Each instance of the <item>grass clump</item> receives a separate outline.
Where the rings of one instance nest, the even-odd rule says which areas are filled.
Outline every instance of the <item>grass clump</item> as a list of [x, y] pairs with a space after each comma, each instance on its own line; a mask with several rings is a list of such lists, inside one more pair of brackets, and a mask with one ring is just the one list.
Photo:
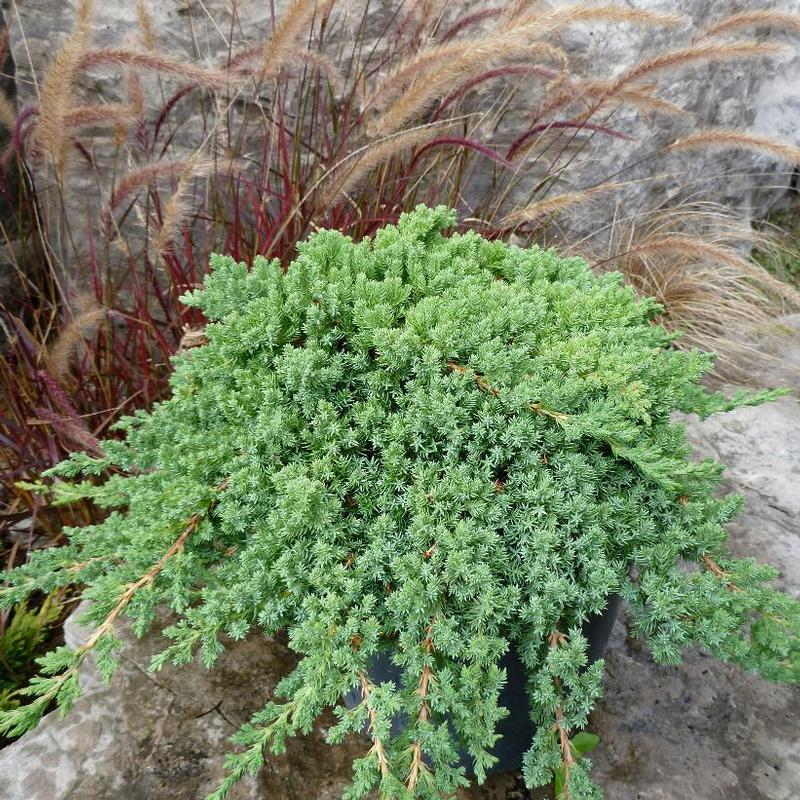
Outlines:
[[36, 671], [35, 658], [39, 656], [43, 647], [51, 638], [51, 629], [63, 614], [58, 596], [49, 595], [33, 608], [29, 608], [27, 602], [22, 602], [3, 614], [0, 632], [0, 711], [7, 711], [19, 706], [18, 690], [24, 687]]
[[800, 280], [800, 203], [795, 199], [787, 209], [773, 212], [763, 226], [764, 233], [768, 236], [761, 247], [756, 248], [754, 258], [764, 269], [778, 278], [796, 286]]

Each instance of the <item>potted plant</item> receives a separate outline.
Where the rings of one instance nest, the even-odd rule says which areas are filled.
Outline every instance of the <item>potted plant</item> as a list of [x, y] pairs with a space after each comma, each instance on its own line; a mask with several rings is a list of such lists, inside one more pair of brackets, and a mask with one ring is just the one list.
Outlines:
[[[522, 664], [534, 731], [523, 747], [526, 782], [538, 786], [558, 777], [561, 793], [576, 800], [597, 796], [575, 742], [600, 691], [603, 664], [590, 660], [584, 626], [619, 593], [628, 603], [635, 633], [646, 638], [655, 660], [675, 664], [690, 644], [775, 680], [796, 680], [800, 671], [800, 603], [768, 586], [776, 570], [728, 555], [724, 527], [741, 500], [716, 494], [722, 467], [712, 462], [693, 463], [676, 410], [704, 415], [771, 399], [776, 391], [725, 398], [700, 387], [712, 356], [672, 349], [672, 338], [653, 322], [660, 308], [622, 284], [618, 275], [594, 276], [582, 260], [485, 240], [473, 232], [443, 236], [456, 219], [449, 209], [421, 207], [358, 244], [335, 231], [321, 231], [303, 243], [289, 268], [257, 257], [251, 269], [220, 255], [202, 289], [184, 298], [207, 316], [206, 343], [176, 357], [171, 398], [120, 422], [125, 440], [107, 439], [93, 454], [78, 453], [48, 473], [53, 482], [36, 487], [62, 501], [91, 497], [108, 515], [96, 525], [68, 530], [68, 545], [32, 554], [30, 562], [6, 575], [3, 606], [70, 584], [82, 585], [94, 632], [78, 650], [60, 648], [41, 658], [41, 674], [27, 690], [31, 701], [0, 716], [0, 731], [16, 735], [35, 725], [53, 701], [66, 712], [79, 694], [78, 670], [90, 652], [108, 679], [116, 667], [114, 625], [125, 614], [139, 635], [151, 628], [166, 605], [180, 618], [161, 632], [171, 641], [149, 666], [190, 662], [198, 651], [211, 669], [227, 638], [285, 631], [300, 660], [269, 703], [235, 737], [226, 781], [211, 797], [221, 800], [238, 779], [260, 767], [267, 751], [281, 752], [286, 737], [309, 730], [322, 710], [335, 705], [339, 723], [329, 733], [331, 742], [366, 728], [373, 743], [355, 765], [350, 797], [444, 797], [493, 766], [498, 724], [508, 712], [498, 701], [508, 676], [499, 664], [511, 649]], [[398, 678], [381, 681], [373, 670], [387, 656]], [[349, 708], [339, 699], [356, 690], [357, 702]]]

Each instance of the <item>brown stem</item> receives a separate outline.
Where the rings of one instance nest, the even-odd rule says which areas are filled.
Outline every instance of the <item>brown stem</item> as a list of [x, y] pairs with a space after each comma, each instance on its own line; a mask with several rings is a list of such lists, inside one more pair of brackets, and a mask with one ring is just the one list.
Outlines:
[[[426, 664], [423, 668], [418, 685], [417, 692], [421, 699], [420, 709], [417, 716], [417, 724], [425, 722], [430, 718], [430, 708], [428, 702], [429, 685], [433, 677], [431, 668]], [[417, 785], [421, 772], [427, 769], [422, 757], [422, 749], [417, 739], [412, 746], [412, 761], [406, 788], [412, 792]], [[432, 653], [434, 649], [432, 635], [433, 619], [427, 628], [427, 636], [422, 645], [428, 654]]]
[[378, 758], [381, 774], [385, 777], [389, 772], [389, 763], [385, 748], [381, 740], [377, 735], [376, 730], [377, 717], [370, 699], [373, 686], [362, 670], [359, 674], [362, 695], [367, 708], [369, 719], [369, 728], [373, 741], [373, 748]]
[[[733, 592], [739, 592], [743, 591], [738, 585], [728, 579], [730, 574], [725, 571], [712, 559], [707, 555], [703, 555], [702, 560], [707, 567], [716, 577], [725, 582], [727, 588]], [[785, 619], [774, 614], [764, 612], [759, 609], [756, 609], [761, 613], [763, 617], [779, 625], [790, 628], [790, 623]], [[690, 618], [693, 622], [695, 618]]]
[[558, 705], [555, 710], [556, 721], [555, 726], [559, 736], [559, 741], [562, 753], [562, 757], [564, 762], [564, 782], [567, 793], [569, 792], [568, 785], [569, 772], [574, 763], [574, 758], [568, 730], [564, 724], [562, 707]]
[[65, 568], [64, 572], [79, 572], [81, 571], [91, 564], [96, 562], [105, 560], [105, 557], [101, 556], [97, 556], [99, 557], [94, 557], [82, 562], [78, 562], [69, 566]]
[[702, 561], [715, 576], [726, 583], [729, 590], [734, 591], [741, 591], [740, 587], [731, 581], [728, 580], [729, 574], [720, 568], [718, 564], [708, 555], [702, 555]]
[[[558, 800], [571, 800], [571, 793], [569, 787], [569, 773], [575, 762], [570, 741], [569, 731], [564, 722], [562, 705], [558, 704], [555, 709], [555, 721], [554, 728], [558, 734], [564, 769], [564, 791]], [[555, 648], [565, 643], [567, 639], [565, 635], [555, 629], [550, 635], [549, 644], [551, 648]], [[553, 683], [560, 691], [560, 683], [557, 677], [553, 677]]]
[[100, 638], [112, 628], [116, 620], [129, 603], [136, 592], [146, 585], [152, 585], [155, 578], [163, 569], [167, 562], [176, 555], [183, 551], [186, 540], [196, 531], [204, 515], [199, 512], [191, 516], [181, 534], [159, 560], [143, 576], [128, 585], [114, 608], [107, 616], [103, 622], [94, 632], [77, 650], [82, 651], [89, 651], [96, 645]]
[[[112, 629], [116, 620], [132, 599], [136, 591], [146, 585], [151, 585], [156, 577], [171, 558], [183, 551], [186, 541], [197, 529], [203, 518], [209, 513], [216, 503], [216, 498], [204, 512], [198, 512], [191, 516], [179, 536], [157, 562], [141, 577], [128, 585], [115, 606], [89, 638], [76, 649], [76, 662], [62, 674], [52, 688], [40, 699], [48, 701], [57, 695], [62, 687], [76, 672], [88, 654], [95, 647], [102, 637]], [[216, 492], [224, 491], [228, 484], [227, 478], [215, 487]]]
[[[729, 580], [729, 573], [724, 570], [708, 555], [702, 555], [701, 560], [715, 577], [723, 581], [728, 589], [733, 592], [739, 592], [743, 591], [738, 585]], [[756, 609], [764, 618], [784, 627], [790, 628], [790, 623], [785, 619], [774, 614], [764, 612], [760, 609]], [[689, 615], [682, 615], [681, 620], [688, 622], [695, 622], [697, 618]]]

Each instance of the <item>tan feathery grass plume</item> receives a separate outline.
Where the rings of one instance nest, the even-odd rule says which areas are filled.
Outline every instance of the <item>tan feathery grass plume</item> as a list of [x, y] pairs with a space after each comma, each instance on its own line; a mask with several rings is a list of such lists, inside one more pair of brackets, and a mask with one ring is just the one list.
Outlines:
[[606, 182], [591, 188], [575, 192], [569, 192], [550, 198], [537, 201], [514, 211], [505, 217], [504, 222], [509, 225], [517, 225], [524, 222], [535, 222], [545, 217], [562, 211], [584, 202], [594, 196], [620, 188], [623, 184], [612, 182]]
[[[481, 37], [433, 46], [415, 54], [400, 64], [382, 83], [378, 91], [376, 105], [389, 96], [432, 67], [465, 58], [470, 52], [479, 47], [483, 53], [494, 51], [494, 56], [510, 56], [556, 30], [573, 22], [600, 21], [613, 21], [635, 23], [645, 25], [660, 25], [669, 26], [679, 24], [684, 20], [679, 16], [613, 6], [576, 6], [514, 19], [508, 24], [500, 24], [497, 29]], [[560, 48], [549, 45], [553, 52], [557, 51], [565, 56]]]
[[752, 362], [763, 360], [763, 354], [748, 343], [751, 332], [770, 322], [784, 308], [777, 304], [749, 277], [732, 268], [686, 258], [638, 256], [630, 257], [619, 267], [626, 279], [640, 293], [654, 298], [665, 310], [657, 321], [668, 330], [682, 333], [677, 344], [685, 349], [694, 348], [717, 353], [715, 368], [716, 374], [727, 375], [735, 368], [737, 372]]
[[266, 78], [276, 75], [281, 67], [296, 48], [298, 38], [307, 28], [314, 16], [317, 3], [313, 0], [292, 0], [289, 6], [285, 9], [270, 38], [264, 45], [262, 51], [261, 62], [255, 76], [256, 82], [260, 82]]
[[108, 217], [122, 202], [144, 187], [153, 185], [160, 177], [184, 173], [185, 169], [196, 175], [207, 173], [213, 169], [215, 162], [210, 159], [201, 159], [196, 156], [184, 159], [159, 161], [141, 166], [124, 174], [113, 189], [104, 211], [104, 216]]
[[[401, 91], [408, 88], [414, 79], [427, 73], [430, 69], [440, 64], [460, 60], [472, 49], [482, 43], [500, 41], [487, 37], [478, 40], [472, 39], [441, 44], [426, 48], [401, 62], [379, 85], [370, 104], [374, 108], [383, 108]], [[508, 56], [512, 54], [507, 51], [502, 54]]]
[[579, 103], [584, 106], [584, 110], [578, 114], [578, 119], [589, 118], [606, 105], [628, 105], [646, 114], [657, 111], [672, 116], [691, 116], [691, 112], [671, 102], [658, 97], [652, 94], [658, 87], [652, 84], [619, 89], [614, 88], [614, 81], [599, 80], [579, 81], [570, 78], [556, 91], [550, 93], [536, 110], [536, 119], [544, 118], [557, 110]]
[[[440, 80], [439, 74], [430, 75], [430, 70], [434, 67], [458, 73], [451, 64], [466, 61], [484, 66], [500, 57], [512, 57], [532, 46], [538, 40], [560, 28], [575, 22], [598, 21], [610, 21], [627, 22], [648, 25], [676, 25], [684, 20], [678, 16], [612, 6], [589, 6], [578, 5], [545, 13], [539, 12], [514, 17], [508, 24], [501, 24], [498, 29], [481, 37], [433, 46], [415, 54], [397, 67], [382, 83], [378, 90], [375, 105], [379, 107], [386, 104], [386, 99], [415, 78], [423, 76]], [[560, 53], [559, 60], [566, 60], [566, 56], [560, 48], [540, 43], [541, 47], [549, 47], [551, 51]]]
[[85, 343], [89, 339], [94, 336], [100, 325], [108, 314], [108, 309], [97, 304], [92, 297], [84, 296], [78, 298], [75, 305], [77, 311], [55, 341], [46, 351], [45, 358], [49, 373], [59, 382], [68, 374], [72, 358]]
[[536, 0], [515, 0], [515, 2], [509, 2], [502, 8], [502, 12], [498, 25], [503, 26], [512, 23], [523, 14], [530, 11], [530, 6], [539, 2]]
[[637, 242], [630, 252], [635, 255], [664, 255], [681, 256], [700, 261], [732, 267], [743, 275], [751, 278], [759, 284], [779, 296], [795, 304], [800, 303], [800, 292], [789, 284], [776, 278], [761, 267], [748, 259], [729, 246], [695, 236], [676, 234], [650, 235]]
[[[658, 97], [651, 93], [658, 87], [648, 87], [624, 89], [616, 92], [613, 96], [607, 98], [608, 101], [625, 105], [629, 105], [645, 113], [656, 111], [672, 116], [691, 116], [692, 112], [676, 104]], [[605, 92], [601, 92], [601, 96], [605, 96]]]
[[640, 63], [635, 65], [610, 82], [607, 94], [612, 95], [631, 84], [657, 73], [694, 64], [706, 62], [720, 62], [742, 58], [763, 57], [785, 52], [786, 48], [776, 44], [746, 41], [729, 43], [703, 43], [661, 53]]
[[361, 149], [361, 154], [351, 154], [355, 162], [347, 167], [341, 165], [332, 169], [329, 178], [331, 182], [322, 195], [319, 207], [328, 208], [334, 204], [339, 195], [346, 194], [359, 184], [373, 169], [412, 146], [424, 143], [446, 130], [448, 126], [442, 124], [434, 126], [428, 125], [404, 131], [390, 136], [380, 141], [372, 142]]
[[535, 24], [535, 36], [547, 35], [559, 29], [575, 23], [590, 22], [600, 22], [623, 23], [645, 26], [656, 26], [673, 27], [686, 22], [686, 18], [679, 15], [662, 13], [613, 5], [590, 5], [577, 4], [570, 7], [545, 11], [530, 10], [517, 13], [512, 19], [514, 25], [528, 25]]
[[[156, 53], [157, 39], [151, 14], [147, 4], [147, 0], [137, 0], [137, 20], [139, 32], [139, 40], [145, 51]], [[134, 67], [126, 67], [125, 72], [125, 81], [129, 103], [131, 107], [133, 117], [142, 117], [145, 101], [141, 78], [138, 70]], [[120, 145], [124, 142], [127, 131], [121, 123], [117, 128], [117, 134]]]
[[[551, 89], [536, 113], [536, 117], [542, 117], [582, 99], [591, 113], [601, 106], [611, 101], [629, 104], [643, 111], [659, 110], [674, 115], [687, 113], [676, 105], [641, 91], [645, 88], [628, 87], [628, 84], [642, 79], [652, 72], [657, 72], [701, 58], [700, 46], [696, 46], [696, 52], [690, 52], [690, 48], [666, 53], [635, 66], [632, 70], [611, 81], [586, 81], [580, 85], [566, 80], [558, 81]], [[542, 36], [570, 23], [592, 20], [626, 22], [667, 26], [680, 24], [684, 18], [670, 14], [661, 14], [611, 6], [576, 6], [533, 16], [533, 21], [523, 25], [518, 24], [518, 29], [524, 31], [533, 28], [537, 37]], [[717, 45], [708, 48], [701, 54], [709, 59], [712, 52], [722, 58], [731, 56], [730, 47], [736, 48], [737, 55], [744, 53], [752, 55], [752, 48], [746, 43], [742, 45]], [[756, 43], [759, 53], [776, 51], [773, 45], [765, 45], [763, 49]], [[590, 99], [594, 100], [594, 108], [590, 107]]]
[[138, 72], [134, 69], [127, 69], [125, 77], [125, 81], [128, 98], [128, 104], [134, 117], [140, 117], [144, 110], [144, 105], [145, 99], [141, 81]]
[[259, 43], [248, 45], [237, 51], [225, 56], [223, 67], [231, 71], [238, 72], [244, 70], [251, 72], [253, 68], [244, 66], [263, 54], [264, 44], [259, 42]]
[[[334, 63], [330, 57], [319, 51], [294, 51], [287, 55], [283, 65], [308, 63], [313, 65], [328, 78], [329, 83], [337, 92], [343, 88], [344, 80], [342, 73]], [[263, 52], [263, 45], [259, 44], [251, 45], [232, 56], [226, 65], [229, 70], [238, 74], [253, 74], [253, 68], [246, 65], [250, 62], [261, 57]]]
[[778, 159], [796, 165], [800, 164], [800, 148], [767, 137], [734, 130], [719, 128], [712, 128], [699, 130], [680, 138], [666, 148], [666, 152], [672, 152], [699, 149], [710, 151], [732, 150], [745, 151], [772, 156]]
[[[478, 71], [484, 70], [491, 64], [523, 56], [548, 56], [559, 62], [563, 73], [566, 69], [567, 57], [563, 51], [549, 44], [541, 42], [531, 42], [524, 37], [504, 35], [486, 37], [479, 40], [432, 48], [431, 50], [448, 49], [447, 57], [440, 63], [438, 56], [427, 64], [431, 69], [420, 74], [407, 90], [375, 120], [370, 131], [373, 135], [386, 136], [399, 129], [414, 116], [423, 110], [437, 97], [442, 97], [452, 90], [457, 83], [468, 80]], [[427, 60], [417, 58], [416, 63], [401, 68], [401, 72], [422, 66]]]
[[594, 265], [595, 271], [618, 270], [640, 294], [655, 298], [664, 308], [660, 323], [669, 330], [683, 332], [677, 345], [718, 352], [717, 370], [723, 374], [763, 357], [763, 352], [749, 341], [752, 333], [788, 308], [800, 308], [800, 293], [750, 261], [746, 254], [752, 246], [764, 247], [768, 239], [748, 224], [734, 219], [725, 208], [704, 203], [681, 205], [636, 215], [632, 220], [615, 223], [608, 257], [598, 258], [582, 252]]
[[156, 73], [171, 75], [182, 78], [199, 86], [213, 88], [230, 84], [231, 77], [228, 73], [179, 61], [151, 52], [125, 48], [104, 48], [89, 51], [82, 55], [78, 63], [79, 68], [88, 69], [99, 66], [112, 65], [125, 66]]
[[180, 173], [176, 189], [164, 207], [161, 224], [153, 244], [155, 253], [164, 256], [173, 251], [174, 244], [173, 239], [178, 232], [181, 224], [191, 210], [191, 205], [186, 198], [186, 194], [193, 178], [213, 172], [217, 174], [224, 172], [230, 172], [243, 168], [237, 161], [216, 162], [196, 156], [189, 158]]
[[138, 0], [137, 5], [137, 19], [139, 30], [140, 39], [143, 47], [149, 51], [155, 51], [157, 46], [157, 39], [153, 22], [146, 0]]
[[70, 146], [70, 137], [66, 132], [63, 120], [73, 101], [75, 75], [80, 66], [81, 59], [90, 42], [90, 19], [94, 0], [80, 0], [76, 9], [74, 26], [72, 32], [56, 56], [48, 71], [41, 88], [39, 106], [39, 112], [35, 134], [36, 145], [51, 159], [58, 181], [63, 181], [66, 176]]
[[418, 31], [423, 32], [427, 30], [432, 22], [437, 22], [441, 20], [444, 11], [448, 4], [447, 0], [415, 0], [406, 11], [408, 20], [415, 26]]
[[301, 51], [292, 55], [287, 59], [287, 63], [307, 63], [316, 67], [318, 71], [326, 76], [331, 87], [337, 92], [342, 92], [344, 89], [344, 77], [339, 69], [329, 57], [322, 53], [314, 51]]
[[777, 10], [765, 9], [763, 10], [743, 11], [725, 18], [707, 28], [700, 36], [713, 36], [749, 28], [760, 27], [768, 27], [787, 31], [800, 32], [800, 14]]
[[162, 256], [173, 252], [174, 245], [173, 240], [182, 221], [189, 212], [190, 207], [185, 198], [193, 173], [191, 161], [181, 172], [176, 189], [165, 206], [162, 215], [161, 226], [154, 240], [154, 249], [155, 253]]
[[16, 127], [17, 117], [17, 113], [13, 104], [4, 93], [0, 93], [0, 124], [1, 124], [11, 131]]
[[87, 126], [100, 124], [117, 123], [134, 117], [134, 109], [130, 104], [114, 103], [106, 103], [104, 104], [90, 104], [76, 106], [64, 114], [63, 121], [66, 128], [75, 129]]

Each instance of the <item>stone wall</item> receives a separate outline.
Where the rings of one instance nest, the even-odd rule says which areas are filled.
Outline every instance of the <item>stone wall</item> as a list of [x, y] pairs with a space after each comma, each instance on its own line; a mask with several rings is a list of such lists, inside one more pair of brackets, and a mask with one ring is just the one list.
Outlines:
[[[781, 56], [690, 67], [665, 73], [657, 81], [664, 88], [657, 94], [691, 113], [684, 119], [655, 114], [649, 127], [646, 153], [654, 152], [695, 128], [720, 127], [773, 137], [800, 147], [800, 36], [776, 29], [752, 28], [741, 33], [760, 40], [768, 39], [787, 48]], [[631, 211], [679, 197], [691, 197], [731, 206], [745, 218], [762, 217], [774, 206], [781, 203], [794, 181], [794, 166], [776, 163], [768, 157], [730, 153], [726, 154], [697, 152], [660, 159], [649, 159], [624, 174], [626, 180], [643, 180], [654, 174], [659, 178], [630, 186], [626, 190], [626, 210]], [[800, 12], [799, 0], [779, 2], [749, 2], [741, 0], [636, 0], [628, 5], [646, 10], [679, 14], [691, 21], [689, 36], [684, 28], [630, 29], [621, 37], [619, 25], [572, 29], [562, 38], [572, 60], [590, 71], [595, 64], [605, 75], [618, 73], [645, 56], [690, 44], [696, 35], [717, 20], [746, 9], [776, 9]], [[638, 151], [632, 159], [627, 146], [615, 140], [608, 140], [594, 152], [586, 168], [591, 185], [620, 169], [620, 165], [642, 157]], [[632, 112], [624, 112], [609, 121], [616, 128], [636, 134]], [[720, 43], [737, 39], [720, 37]], [[584, 175], [578, 185], [588, 183]]]
[[[17, 228], [17, 200], [20, 177], [14, 165], [10, 165], [0, 179], [5, 185], [6, 191], [0, 192], [0, 224], [10, 246], [0, 247], [0, 305], [15, 305], [15, 276], [14, 267], [21, 249], [18, 245]], [[0, 68], [0, 92], [13, 110], [16, 105], [17, 86], [15, 78], [15, 66], [10, 49], [6, 53]], [[0, 151], [4, 150], [11, 139], [12, 131], [0, 122]], [[0, 6], [0, 29], [5, 25], [4, 12]], [[4, 337], [4, 332], [0, 328], [0, 342]]]

